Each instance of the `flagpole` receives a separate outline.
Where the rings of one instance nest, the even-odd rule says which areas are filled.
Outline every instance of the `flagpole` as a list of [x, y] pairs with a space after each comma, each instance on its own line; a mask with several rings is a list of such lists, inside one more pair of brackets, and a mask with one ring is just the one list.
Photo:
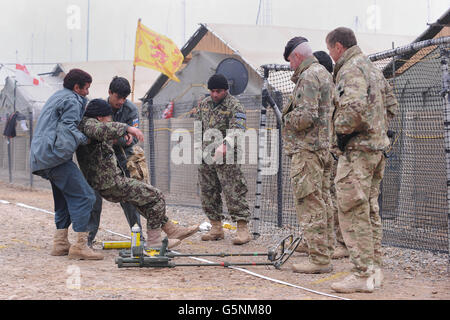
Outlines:
[[[136, 69], [135, 58], [134, 56], [133, 63], [133, 68], [132, 85], [132, 94], [131, 99], [134, 104], [134, 100], [135, 82], [135, 73]], [[138, 21], [138, 25], [137, 30], [139, 29], [140, 21], [141, 23], [141, 18], [139, 18]], [[135, 40], [135, 57], [136, 55], [136, 38]]]
[[133, 64], [133, 70], [132, 85], [132, 94], [131, 99], [134, 104], [134, 98], [135, 82], [135, 73], [136, 67], [134, 63]]

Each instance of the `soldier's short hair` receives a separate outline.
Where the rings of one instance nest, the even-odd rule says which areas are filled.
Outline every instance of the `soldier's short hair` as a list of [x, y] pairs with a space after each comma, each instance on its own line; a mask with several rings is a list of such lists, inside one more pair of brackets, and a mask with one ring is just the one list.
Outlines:
[[338, 42], [346, 49], [351, 47], [358, 44], [357, 43], [356, 37], [354, 33], [350, 28], [343, 27], [339, 27], [329, 32], [326, 38], [327, 45], [328, 44], [334, 47], [337, 42]]
[[109, 90], [113, 93], [115, 93], [121, 98], [126, 98], [131, 93], [131, 89], [129, 81], [126, 78], [115, 76], [112, 80], [109, 86]]
[[92, 79], [91, 75], [84, 71], [80, 69], [71, 69], [64, 78], [63, 83], [63, 87], [67, 89], [72, 90], [74, 89], [75, 84], [78, 84], [80, 88], [84, 88], [87, 83], [92, 83]]

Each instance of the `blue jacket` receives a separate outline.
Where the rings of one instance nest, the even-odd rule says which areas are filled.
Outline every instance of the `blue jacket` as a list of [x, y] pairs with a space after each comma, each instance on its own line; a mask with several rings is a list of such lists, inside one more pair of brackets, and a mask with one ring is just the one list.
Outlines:
[[88, 139], [84, 134], [79, 131], [78, 126], [84, 113], [87, 99], [68, 89], [63, 89], [53, 94], [46, 102], [39, 116], [31, 144], [30, 153], [30, 163], [32, 172], [55, 167], [71, 159], [78, 146], [87, 144]]

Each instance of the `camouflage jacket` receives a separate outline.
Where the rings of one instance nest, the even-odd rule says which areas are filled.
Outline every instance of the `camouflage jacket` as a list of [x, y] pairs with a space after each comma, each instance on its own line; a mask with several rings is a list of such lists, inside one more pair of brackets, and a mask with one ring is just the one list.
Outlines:
[[120, 138], [126, 134], [128, 125], [123, 123], [113, 122], [103, 123], [94, 118], [90, 118], [84, 117], [79, 126], [80, 131], [86, 135], [91, 141], [88, 145], [80, 146], [77, 150], [77, 160], [81, 170], [91, 187], [96, 190], [104, 190], [116, 185], [115, 178], [124, 175], [123, 171], [119, 168], [118, 163], [112, 144], [112, 140]]
[[[195, 120], [202, 122], [203, 140], [202, 147], [205, 148], [213, 142], [213, 141], [203, 134], [210, 129], [215, 129], [219, 130], [223, 138], [218, 141], [214, 141], [214, 146], [218, 146], [223, 143], [228, 142], [229, 145], [235, 145], [235, 153], [238, 149], [237, 141], [235, 141], [234, 137], [240, 137], [246, 129], [246, 113], [245, 109], [241, 104], [238, 99], [228, 93], [227, 95], [217, 106], [210, 97], [205, 98], [196, 109], [195, 114]], [[238, 129], [231, 131], [228, 129]], [[212, 153], [215, 148], [211, 148]], [[198, 137], [196, 137], [197, 142]]]
[[342, 57], [337, 61], [334, 72], [336, 86], [335, 99], [335, 105], [336, 109], [333, 119], [335, 134], [346, 135], [355, 134], [355, 136], [349, 140], [346, 146], [346, 150], [384, 150], [389, 144], [389, 140], [387, 136], [387, 121], [393, 117], [397, 111], [397, 102], [390, 86], [379, 69], [376, 68], [362, 52], [358, 46], [353, 46], [345, 51]]
[[295, 72], [291, 79], [296, 85], [288, 102], [284, 107], [282, 112], [283, 116], [283, 126], [282, 130], [284, 147], [287, 154], [291, 155], [303, 149], [314, 151], [329, 148], [331, 136], [331, 121], [333, 110], [333, 100], [334, 86], [333, 79], [330, 73], [319, 63], [315, 57], [311, 57], [302, 62]]

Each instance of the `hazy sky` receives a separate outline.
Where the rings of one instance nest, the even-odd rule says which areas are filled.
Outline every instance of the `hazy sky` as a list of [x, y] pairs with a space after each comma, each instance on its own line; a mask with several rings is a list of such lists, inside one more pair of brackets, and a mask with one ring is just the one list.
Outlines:
[[[165, 35], [174, 40], [180, 48], [197, 28], [199, 23], [256, 24], [260, 0], [16, 0], [0, 0], [0, 11], [2, 15], [0, 22], [0, 38], [1, 42], [0, 63], [22, 62], [47, 63], [94, 60], [133, 60], [135, 34], [138, 17], [148, 28]], [[296, 0], [262, 0], [261, 14], [259, 21], [274, 25], [329, 30], [339, 26], [346, 26], [360, 32], [372, 32], [401, 35], [418, 36], [428, 28], [427, 22], [435, 22], [450, 6], [450, 0], [316, 0], [312, 1]], [[87, 46], [87, 34], [88, 6], [89, 10], [89, 45]]]

